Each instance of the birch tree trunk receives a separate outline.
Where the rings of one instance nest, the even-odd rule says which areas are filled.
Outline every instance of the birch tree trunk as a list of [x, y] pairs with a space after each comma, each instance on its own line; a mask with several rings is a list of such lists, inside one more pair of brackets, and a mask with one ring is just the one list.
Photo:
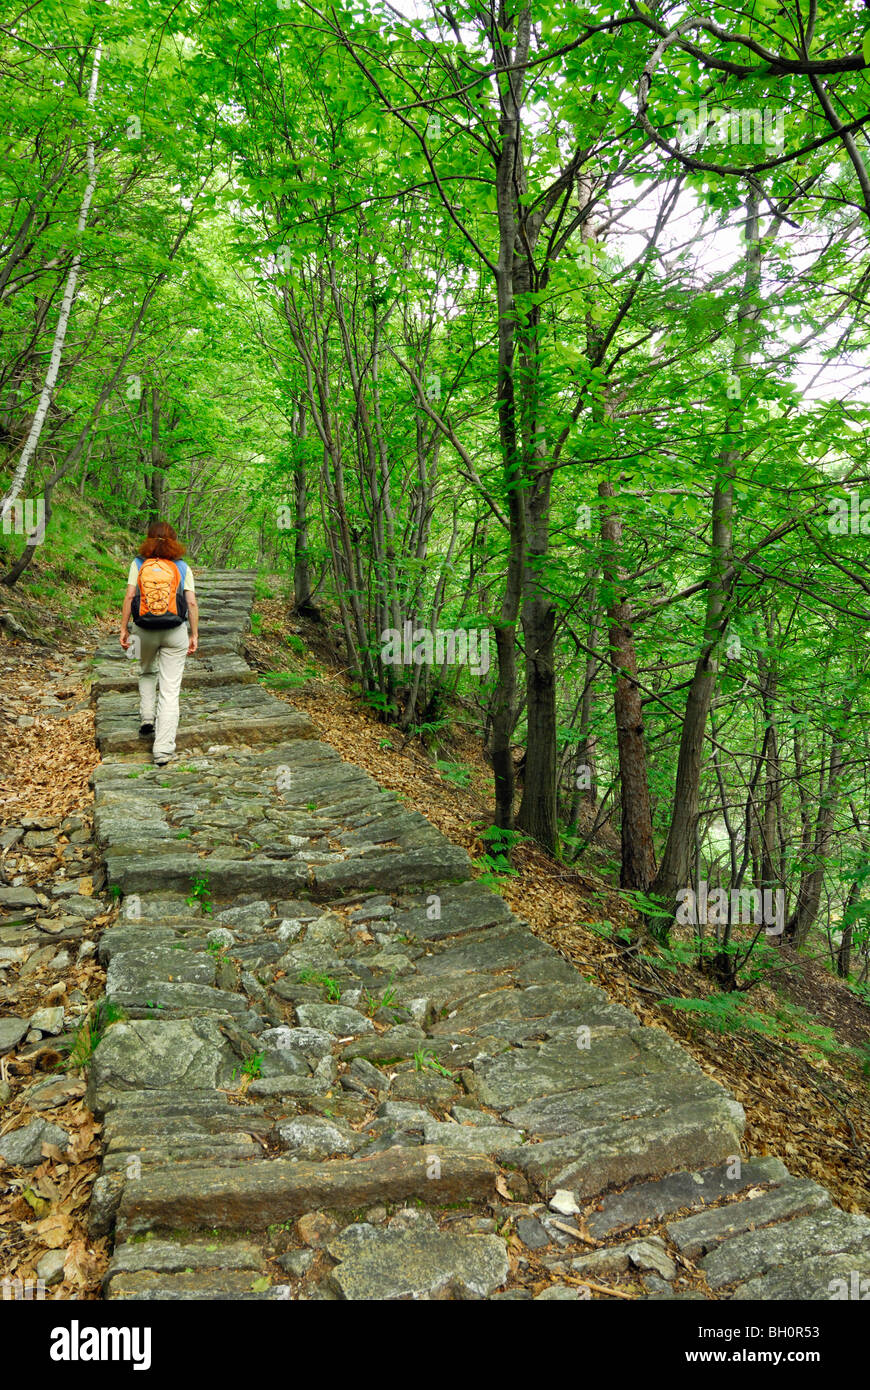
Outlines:
[[[20, 494], [37, 449], [58, 375], [72, 306], [76, 291], [81, 263], [81, 250], [74, 255], [68, 275], [57, 322], [52, 349], [43, 387], [30, 429], [8, 490], [0, 508], [0, 520], [5, 521]], [[93, 134], [89, 133], [87, 145], [88, 180], [80, 207], [76, 232], [80, 238], [84, 231], [96, 186], [96, 166]], [[95, 50], [87, 100], [89, 111], [93, 111], [96, 97], [102, 44], [98, 42]]]

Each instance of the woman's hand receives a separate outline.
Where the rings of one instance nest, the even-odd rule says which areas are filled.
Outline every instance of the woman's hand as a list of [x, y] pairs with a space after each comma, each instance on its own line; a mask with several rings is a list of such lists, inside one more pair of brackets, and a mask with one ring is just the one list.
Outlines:
[[132, 642], [132, 638], [130, 634], [127, 626], [122, 626], [120, 630], [119, 638], [121, 646], [125, 651], [128, 650]]
[[187, 654], [192, 655], [197, 651], [198, 645], [198, 635], [191, 635], [189, 641], [188, 650]]

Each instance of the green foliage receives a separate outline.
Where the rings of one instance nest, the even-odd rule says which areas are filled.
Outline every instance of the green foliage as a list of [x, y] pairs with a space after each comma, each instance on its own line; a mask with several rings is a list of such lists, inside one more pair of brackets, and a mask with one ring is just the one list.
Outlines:
[[396, 1022], [407, 1016], [407, 1010], [397, 1005], [397, 997], [393, 982], [395, 972], [391, 972], [387, 985], [380, 997], [371, 994], [367, 989], [363, 991], [365, 1010], [368, 1017], [374, 1017], [381, 1009], [391, 1012]]
[[232, 1081], [234, 1082], [237, 1074], [255, 1079], [260, 1077], [265, 1053], [261, 1052], [259, 1053], [254, 1053], [245, 1059], [240, 1068], [237, 1067], [233, 1069], [231, 1076]]
[[608, 921], [588, 922], [588, 929], [594, 934], [615, 942], [625, 948], [631, 945], [634, 935], [632, 928], [627, 923], [616, 926]]
[[832, 1054], [843, 1050], [831, 1028], [817, 1024], [803, 1009], [783, 1001], [774, 1013], [768, 1014], [751, 1008], [742, 995], [732, 992], [712, 994], [705, 998], [666, 997], [661, 1002], [676, 1010], [686, 1013], [700, 1026], [719, 1033], [742, 1032], [758, 1033], [785, 1042], [804, 1046], [821, 1055]]
[[440, 1063], [431, 1049], [418, 1049], [413, 1056], [415, 1071], [430, 1070], [453, 1080], [454, 1074]]
[[292, 672], [268, 672], [261, 675], [259, 679], [268, 688], [276, 690], [291, 689], [296, 688], [304, 684], [308, 678], [306, 675]]
[[66, 1070], [76, 1071], [85, 1068], [111, 1025], [124, 1019], [124, 1010], [102, 998], [92, 1007], [87, 1016], [76, 1032], [75, 1040], [65, 1063]]
[[189, 907], [199, 906], [204, 914], [211, 914], [213, 910], [213, 905], [209, 880], [209, 875], [205, 873], [193, 879], [190, 892], [186, 900]]
[[438, 770], [452, 785], [462, 788], [468, 787], [471, 780], [471, 769], [460, 763], [436, 760], [436, 766]]
[[329, 1002], [338, 1002], [341, 996], [342, 988], [337, 980], [325, 973], [310, 969], [304, 969], [296, 976], [299, 984], [313, 984], [323, 989], [325, 999]]
[[[497, 33], [486, 7], [343, 5], [316, 18], [303, 0], [268, 6], [99, 6], [37, 0], [3, 28], [5, 145], [0, 192], [8, 223], [0, 247], [0, 474], [6, 491], [34, 418], [72, 269], [77, 274], [65, 344], [24, 493], [52, 498], [46, 538], [2, 605], [55, 641], [118, 616], [127, 564], [156, 508], [182, 530], [194, 564], [257, 569], [256, 601], [311, 593], [312, 629], [379, 721], [443, 753], [453, 719], [505, 757], [521, 749], [560, 771], [558, 803], [533, 835], [576, 866], [575, 851], [612, 862], [625, 798], [613, 705], [617, 629], [643, 698], [643, 731], [633, 782], [648, 782], [657, 861], [686, 788], [674, 786], [687, 710], [700, 708], [692, 672], [708, 672], [696, 800], [700, 865], [711, 879], [732, 864], [755, 841], [768, 775], [777, 788], [776, 865], [791, 906], [805, 899], [818, 843], [832, 926], [850, 926], [857, 960], [869, 941], [866, 617], [862, 496], [870, 406], [852, 379], [866, 359], [867, 222], [860, 178], [815, 86], [791, 71], [796, 41], [783, 10], [767, 0], [732, 6], [702, 40], [664, 45], [652, 7], [534, 0], [529, 12], [530, 66], [517, 77], [521, 134], [512, 186], [498, 198], [493, 173], [504, 153], [504, 88], [491, 74], [517, 46], [517, 14], [507, 6]], [[806, 44], [836, 73], [836, 103], [846, 126], [867, 117], [870, 17], [859, 7], [818, 6]], [[776, 968], [764, 942], [708, 932], [698, 956], [732, 965], [741, 987]], [[593, 749], [604, 815], [597, 845], [579, 831], [602, 807], [578, 804], [574, 750]], [[282, 634], [288, 670], [265, 673], [265, 688], [289, 694], [317, 670], [296, 633]], [[671, 969], [684, 959], [664, 907], [637, 893], [632, 900]], [[691, 94], [738, 119], [702, 144], [680, 128]], [[496, 888], [515, 873], [511, 835], [489, 831], [477, 869]], [[748, 190], [760, 195], [760, 283], [754, 287], [745, 255]], [[404, 627], [451, 634], [451, 647], [408, 661]], [[479, 628], [500, 641], [489, 670], [461, 658], [462, 645]], [[510, 304], [499, 268], [506, 233], [524, 251]], [[637, 80], [656, 53], [647, 117], [660, 138], [652, 141], [636, 109]], [[751, 113], [783, 116], [783, 156], [774, 158]], [[436, 764], [450, 785], [471, 788], [471, 760]], [[733, 503], [723, 557], [714, 539], [716, 498]], [[78, 231], [91, 137], [95, 177], [85, 229]], [[496, 813], [530, 828], [540, 809], [530, 802]], [[0, 566], [9, 567], [24, 542], [0, 532]], [[722, 582], [721, 631], [709, 633], [708, 602]], [[93, 108], [87, 93], [98, 38], [103, 54]], [[386, 659], [384, 633], [396, 630], [403, 650]], [[757, 42], [789, 62], [760, 62]]]
[[480, 881], [497, 891], [499, 885], [505, 878], [517, 876], [517, 872], [511, 865], [510, 856], [517, 844], [525, 842], [527, 837], [515, 830], [508, 830], [495, 826], [491, 826], [480, 834], [486, 848], [484, 855], [472, 861], [476, 867], [483, 870], [480, 876]]

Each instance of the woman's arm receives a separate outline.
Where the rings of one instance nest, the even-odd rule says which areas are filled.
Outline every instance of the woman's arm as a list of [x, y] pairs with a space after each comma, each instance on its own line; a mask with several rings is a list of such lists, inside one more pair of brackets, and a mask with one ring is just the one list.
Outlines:
[[198, 604], [195, 596], [192, 592], [188, 591], [185, 595], [188, 611], [188, 620], [190, 633], [190, 637], [188, 649], [188, 655], [195, 653], [198, 646]]
[[126, 589], [122, 612], [119, 638], [122, 649], [127, 650], [131, 644], [132, 639], [129, 632], [129, 622], [131, 611], [132, 599], [136, 592], [136, 585], [128, 584]]

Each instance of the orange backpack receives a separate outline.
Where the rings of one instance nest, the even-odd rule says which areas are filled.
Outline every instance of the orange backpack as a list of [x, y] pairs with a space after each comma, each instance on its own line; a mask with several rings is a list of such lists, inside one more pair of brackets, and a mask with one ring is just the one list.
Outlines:
[[187, 568], [183, 562], [154, 558], [143, 559], [137, 556], [136, 561], [138, 568], [137, 591], [132, 600], [132, 617], [138, 626], [147, 629], [162, 629], [180, 626], [187, 619], [187, 604], [183, 594]]

